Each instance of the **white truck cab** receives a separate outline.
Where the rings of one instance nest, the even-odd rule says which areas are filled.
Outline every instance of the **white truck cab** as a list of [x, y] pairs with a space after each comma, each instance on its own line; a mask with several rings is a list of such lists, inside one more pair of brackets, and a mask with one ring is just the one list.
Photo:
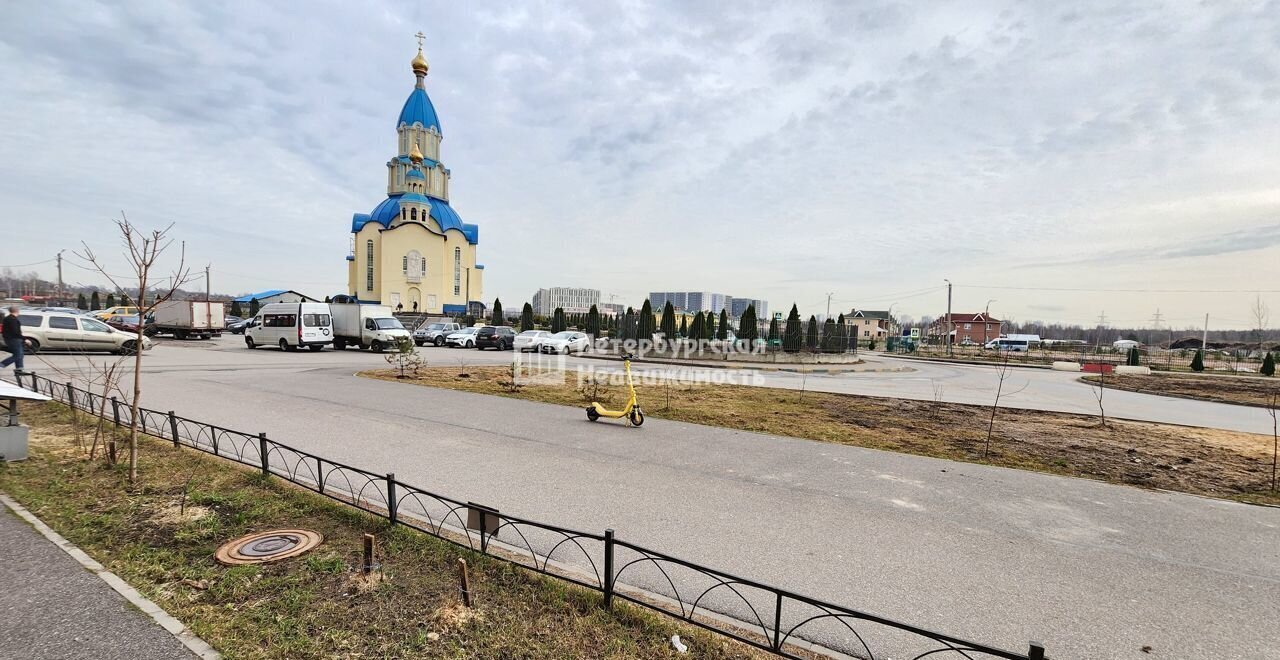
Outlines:
[[363, 349], [371, 349], [378, 352], [394, 347], [403, 339], [411, 339], [411, 335], [392, 314], [390, 307], [383, 305], [352, 303], [334, 303], [329, 306], [332, 311], [334, 324], [334, 349], [344, 349], [348, 346], [357, 346]]

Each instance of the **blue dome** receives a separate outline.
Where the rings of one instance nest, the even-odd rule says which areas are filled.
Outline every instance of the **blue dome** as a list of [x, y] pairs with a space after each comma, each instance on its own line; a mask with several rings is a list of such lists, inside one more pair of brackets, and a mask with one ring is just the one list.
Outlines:
[[406, 101], [399, 116], [397, 130], [401, 124], [409, 125], [419, 123], [426, 127], [433, 127], [440, 133], [440, 125], [433, 105], [423, 88], [415, 87]]
[[430, 216], [436, 220], [442, 231], [456, 230], [462, 232], [470, 244], [478, 244], [478, 226], [473, 224], [465, 224], [455, 210], [445, 201], [415, 193], [403, 193], [390, 196], [382, 202], [369, 214], [353, 214], [352, 233], [359, 232], [363, 226], [369, 222], [375, 222], [389, 228], [391, 223], [400, 216], [400, 202], [430, 205]]
[[411, 169], [406, 173], [406, 177], [410, 178], [423, 179], [425, 178], [423, 173], [419, 169]]

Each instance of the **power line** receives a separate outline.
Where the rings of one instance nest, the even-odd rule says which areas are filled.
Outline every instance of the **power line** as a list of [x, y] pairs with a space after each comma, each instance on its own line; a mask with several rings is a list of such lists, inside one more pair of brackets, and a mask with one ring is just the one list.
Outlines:
[[0, 266], [0, 268], [23, 268], [33, 266], [46, 264], [51, 263], [55, 261], [55, 259], [47, 259], [47, 260], [26, 264], [12, 265], [8, 265]]
[[1089, 288], [1049, 287], [1027, 287], [1017, 286], [961, 284], [957, 282], [956, 287], [964, 286], [968, 288], [1041, 291], [1088, 292], [1156, 293], [1280, 293], [1280, 289], [1150, 289]]

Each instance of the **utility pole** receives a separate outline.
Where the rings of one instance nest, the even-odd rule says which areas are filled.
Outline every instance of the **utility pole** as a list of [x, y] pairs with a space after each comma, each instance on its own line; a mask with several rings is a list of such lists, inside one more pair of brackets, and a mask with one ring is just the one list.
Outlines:
[[58, 304], [60, 305], [64, 304], [64, 290], [62, 264], [62, 254], [66, 249], [59, 251], [56, 256], [57, 262], [58, 288]]
[[211, 264], [207, 264], [205, 270], [206, 294], [205, 300], [206, 318], [206, 328], [212, 328], [212, 318], [210, 300], [210, 292], [211, 288], [210, 283], [210, 272]]
[[1209, 315], [1210, 314], [1206, 313], [1205, 318], [1204, 328], [1202, 338], [1202, 351], [1207, 351], [1207, 337], [1209, 321]]
[[992, 302], [996, 302], [996, 299], [989, 299], [984, 308], [984, 314], [983, 345], [985, 346], [988, 340], [988, 334], [987, 330], [990, 326], [989, 317], [989, 307]]
[[952, 283], [947, 279], [943, 279], [947, 284], [947, 307], [946, 322], [944, 330], [946, 334], [946, 351], [948, 356], [952, 356]]
[[824, 323], [826, 318], [830, 318], [830, 307], [832, 296], [835, 294], [832, 292], [828, 292], [827, 296], [826, 315], [824, 319]]

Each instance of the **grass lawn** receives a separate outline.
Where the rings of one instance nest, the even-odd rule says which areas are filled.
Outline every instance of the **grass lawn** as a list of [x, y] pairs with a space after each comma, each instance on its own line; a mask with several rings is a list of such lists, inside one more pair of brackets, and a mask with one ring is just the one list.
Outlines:
[[[1178, 396], [1217, 402], [1258, 406], [1280, 405], [1280, 378], [1270, 378], [1258, 376], [1230, 376], [1179, 374], [1154, 374], [1150, 375], [1108, 375], [1106, 381], [1107, 387], [1150, 394]], [[1100, 376], [1092, 375], [1081, 378], [1087, 382], [1099, 382]]]
[[[612, 613], [600, 608], [601, 595], [463, 549], [348, 508], [320, 496], [207, 455], [150, 438], [141, 440], [141, 482], [130, 488], [124, 469], [88, 459], [77, 444], [71, 411], [58, 403], [24, 407], [24, 420], [32, 426], [31, 458], [23, 463], [0, 464], [0, 487], [41, 519], [180, 620], [228, 658], [394, 658], [419, 656], [461, 658], [678, 658], [669, 641], [677, 633], [696, 657], [723, 658], [766, 657], [763, 653], [639, 608], [615, 601]], [[324, 534], [324, 543], [308, 555], [272, 564], [224, 567], [212, 559], [221, 543], [248, 533], [288, 527], [311, 529]], [[370, 579], [359, 575], [362, 534], [376, 533], [384, 575]], [[468, 561], [476, 607], [467, 609], [459, 602], [455, 564], [460, 556]]]
[[[1253, 502], [1280, 504], [1280, 494], [1271, 490], [1273, 437], [1254, 434], [1139, 422], [1110, 420], [1102, 427], [1097, 416], [1005, 409], [998, 410], [989, 453], [986, 444], [990, 407], [733, 385], [675, 383], [637, 387], [638, 397], [647, 416], [722, 427], [966, 461], [977, 462]], [[593, 399], [618, 408], [626, 399], [625, 387], [613, 385], [579, 387], [571, 373], [565, 384], [512, 386], [510, 369], [503, 367], [423, 367], [416, 377], [400, 380], [392, 370], [366, 371], [364, 377], [583, 407]]]

